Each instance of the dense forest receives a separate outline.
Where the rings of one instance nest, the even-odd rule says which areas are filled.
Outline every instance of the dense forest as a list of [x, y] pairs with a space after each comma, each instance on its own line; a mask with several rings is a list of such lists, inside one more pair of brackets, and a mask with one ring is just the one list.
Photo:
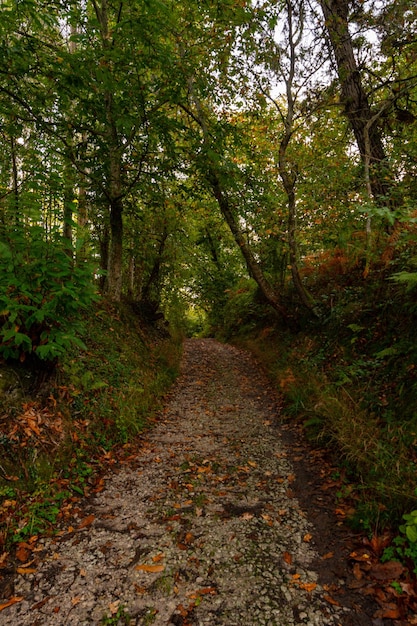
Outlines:
[[[100, 412], [102, 425], [93, 429], [97, 447], [109, 449], [104, 433], [115, 411], [114, 397], [106, 406], [100, 395], [125, 381], [115, 348], [129, 343], [129, 394], [118, 394], [118, 411], [140, 398], [144, 412], [173, 376], [181, 334], [213, 335], [248, 344], [264, 361], [283, 396], [286, 416], [302, 420], [310, 436], [338, 452], [343, 496], [349, 500], [353, 523], [373, 534], [388, 525], [397, 527], [416, 507], [417, 417], [417, 245], [417, 7], [407, 0], [129, 0], [1, 0], [0, 29], [0, 359], [14, 374], [4, 374], [2, 393], [9, 398], [0, 411], [2, 496], [15, 503], [18, 481], [25, 480], [35, 491], [46, 471], [42, 457], [62, 436], [60, 419], [78, 423], [65, 452], [73, 461], [75, 487], [83, 489], [89, 470], [80, 452], [87, 438], [86, 404]], [[56, 394], [20, 408], [7, 390], [6, 379], [36, 376], [37, 389], [54, 370]], [[408, 516], [394, 551], [417, 562], [417, 515]], [[45, 437], [41, 456], [15, 436], [24, 415], [26, 429]], [[95, 348], [112, 363], [112, 382], [87, 360]], [[137, 426], [119, 416], [111, 437], [125, 443]], [[145, 393], [133, 376], [146, 378], [156, 362], [165, 364]], [[132, 332], [139, 319], [136, 340], [116, 326], [123, 322]], [[134, 361], [141, 348], [146, 351], [146, 367]]]

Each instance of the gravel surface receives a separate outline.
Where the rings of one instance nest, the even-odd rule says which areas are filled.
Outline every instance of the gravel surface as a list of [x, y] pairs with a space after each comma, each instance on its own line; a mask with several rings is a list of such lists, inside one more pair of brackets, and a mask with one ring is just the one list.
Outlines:
[[106, 476], [104, 489], [88, 500], [78, 518], [56, 538], [43, 540], [41, 558], [35, 573], [16, 576], [14, 594], [24, 599], [0, 612], [0, 625], [18, 626], [112, 624], [195, 626], [290, 626], [301, 623], [315, 626], [352, 624], [352, 609], [335, 601], [331, 586], [322, 583], [315, 563], [323, 557], [315, 549], [315, 536], [319, 531], [306, 516], [293, 492], [294, 470], [279, 434], [279, 414], [272, 395], [252, 358], [243, 351], [207, 339], [186, 341], [181, 375], [168, 401], [164, 414], [150, 433], [135, 461]]

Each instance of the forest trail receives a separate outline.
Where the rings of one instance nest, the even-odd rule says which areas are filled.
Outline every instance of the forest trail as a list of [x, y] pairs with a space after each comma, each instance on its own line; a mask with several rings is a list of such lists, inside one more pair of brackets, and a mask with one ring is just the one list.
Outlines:
[[[84, 503], [70, 527], [64, 528], [57, 539], [43, 539], [32, 572], [16, 577], [13, 597], [22, 599], [0, 612], [0, 625], [29, 626], [124, 624], [190, 626], [289, 626], [306, 623], [310, 626], [368, 624], [375, 623], [360, 610], [349, 592], [337, 553], [337, 539], [329, 534], [329, 527], [320, 527], [320, 514], [314, 521], [293, 490], [297, 481], [289, 449], [280, 436], [279, 412], [273, 393], [253, 358], [239, 349], [208, 339], [186, 341], [181, 373], [158, 423], [146, 436], [138, 455], [128, 464], [105, 476], [103, 488]], [[313, 505], [313, 494], [305, 483], [305, 501]]]

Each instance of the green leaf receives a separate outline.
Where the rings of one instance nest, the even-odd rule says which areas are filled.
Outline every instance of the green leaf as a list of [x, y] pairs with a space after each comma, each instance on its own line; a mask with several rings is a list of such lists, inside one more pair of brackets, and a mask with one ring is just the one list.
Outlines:
[[406, 535], [408, 539], [411, 543], [416, 543], [417, 541], [417, 529], [415, 525], [407, 525], [406, 528]]

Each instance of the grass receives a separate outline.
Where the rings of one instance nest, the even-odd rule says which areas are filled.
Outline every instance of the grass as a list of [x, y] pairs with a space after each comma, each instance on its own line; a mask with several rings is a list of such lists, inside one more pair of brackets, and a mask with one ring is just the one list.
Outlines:
[[308, 438], [316, 445], [328, 449], [349, 484], [347, 492], [355, 510], [351, 519], [352, 525], [361, 527], [371, 534], [385, 527], [398, 528], [403, 514], [417, 508], [416, 486], [417, 454], [417, 351], [414, 334], [416, 309], [413, 294], [406, 295], [396, 286], [382, 283], [377, 275], [373, 283], [369, 278], [366, 283], [358, 278], [347, 287], [339, 286], [337, 300], [330, 315], [317, 322], [302, 320], [296, 331], [286, 328], [264, 314], [252, 330], [232, 337], [238, 344], [250, 349], [265, 366], [283, 400], [283, 419], [302, 423]]
[[61, 506], [66, 498], [82, 497], [88, 493], [102, 468], [130, 453], [137, 439], [152, 423], [151, 419], [160, 408], [164, 396], [177, 375], [180, 353], [180, 341], [172, 338], [165, 332], [143, 322], [127, 304], [115, 307], [100, 304], [91, 308], [85, 318], [83, 342], [87, 345], [87, 351], [72, 349], [58, 364], [54, 371], [40, 373], [18, 364], [2, 364], [0, 372], [0, 393], [3, 401], [0, 419], [0, 553], [11, 545], [54, 528], [62, 515]]

